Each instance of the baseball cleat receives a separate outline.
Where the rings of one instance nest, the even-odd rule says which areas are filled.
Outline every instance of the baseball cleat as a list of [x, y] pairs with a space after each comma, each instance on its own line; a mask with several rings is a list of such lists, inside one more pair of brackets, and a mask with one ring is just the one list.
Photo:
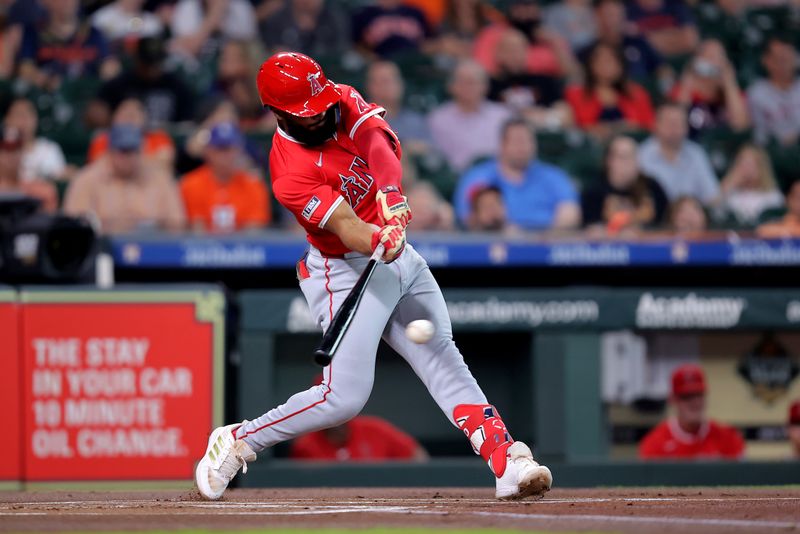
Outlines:
[[244, 440], [235, 440], [232, 431], [242, 425], [237, 423], [217, 428], [211, 433], [205, 455], [199, 462], [195, 471], [195, 480], [198, 490], [205, 499], [216, 500], [220, 498], [231, 481], [241, 468], [243, 473], [247, 473], [247, 462], [256, 461], [256, 454]]
[[516, 500], [531, 497], [537, 500], [542, 498], [546, 492], [550, 490], [552, 483], [552, 475], [549, 469], [545, 466], [540, 465], [535, 461], [529, 448], [525, 443], [516, 441], [507, 449], [507, 466], [502, 476], [496, 479], [496, 498], [503, 500]]

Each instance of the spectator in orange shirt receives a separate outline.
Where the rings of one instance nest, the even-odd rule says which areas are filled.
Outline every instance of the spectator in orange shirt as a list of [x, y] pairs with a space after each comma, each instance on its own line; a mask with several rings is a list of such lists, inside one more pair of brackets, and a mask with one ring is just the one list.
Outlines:
[[110, 154], [86, 166], [72, 179], [64, 200], [64, 212], [69, 215], [88, 216], [96, 220], [103, 234], [114, 234], [161, 230], [178, 231], [184, 229], [186, 220], [177, 185], [171, 172], [141, 156], [142, 130], [134, 125], [119, 124], [112, 127], [109, 133]]
[[[147, 112], [141, 100], [134, 97], [130, 97], [121, 101], [114, 110], [111, 121], [111, 125], [126, 124], [133, 125], [145, 130], [143, 140], [142, 153], [145, 157], [163, 165], [171, 171], [175, 161], [175, 147], [172, 139], [167, 132], [161, 129], [148, 129], [148, 119]], [[103, 131], [92, 139], [87, 156], [88, 162], [92, 162], [109, 151], [109, 131]]]
[[291, 447], [290, 455], [293, 459], [309, 461], [384, 461], [389, 460], [424, 461], [428, 459], [427, 453], [415, 439], [383, 419], [372, 416], [358, 416], [343, 425], [311, 433], [294, 440]]
[[714, 458], [737, 459], [743, 456], [745, 444], [743, 438], [736, 429], [709, 419], [706, 415], [706, 385], [704, 373], [700, 366], [693, 364], [686, 364], [677, 368], [672, 375], [672, 393], [669, 400], [675, 409], [675, 417], [663, 421], [648, 433], [640, 444], [639, 451], [640, 457], [644, 459], [685, 459]]
[[233, 123], [219, 123], [211, 129], [208, 142], [204, 150], [205, 165], [183, 176], [180, 186], [190, 228], [218, 232], [225, 232], [263, 227], [271, 221], [271, 215], [267, 190], [264, 181], [243, 170], [242, 160], [243, 156], [242, 147], [244, 140], [238, 128]]
[[777, 220], [764, 223], [757, 228], [757, 233], [759, 237], [766, 238], [783, 238], [796, 237], [800, 236], [800, 180], [795, 180], [789, 187], [786, 197], [786, 202], [787, 212], [783, 217]]

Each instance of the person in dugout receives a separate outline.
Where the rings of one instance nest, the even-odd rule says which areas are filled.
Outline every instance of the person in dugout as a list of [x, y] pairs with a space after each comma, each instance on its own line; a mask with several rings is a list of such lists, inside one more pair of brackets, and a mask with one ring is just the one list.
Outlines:
[[674, 416], [662, 421], [645, 436], [639, 447], [639, 454], [642, 459], [652, 460], [665, 459], [711, 459], [715, 458], [728, 459], [738, 459], [743, 456], [745, 444], [741, 434], [734, 428], [717, 422], [708, 418], [706, 412], [706, 383], [704, 371], [698, 364], [684, 364], [675, 369], [671, 378], [672, 391], [669, 401], [674, 409]]

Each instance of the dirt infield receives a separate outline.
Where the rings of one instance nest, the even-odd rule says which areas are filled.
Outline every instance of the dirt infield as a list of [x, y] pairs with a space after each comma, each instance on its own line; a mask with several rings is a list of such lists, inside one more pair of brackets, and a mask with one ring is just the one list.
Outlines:
[[578, 531], [640, 533], [800, 532], [800, 489], [643, 489], [585, 490], [555, 489], [539, 502], [497, 502], [489, 489], [426, 488], [422, 489], [389, 489], [371, 488], [325, 489], [296, 489], [230, 490], [220, 502], [203, 502], [196, 493], [171, 491], [141, 492], [0, 492], [0, 532], [60, 531], [171, 530], [197, 528], [215, 530], [258, 529], [291, 527], [322, 528], [409, 527], [420, 528], [491, 528], [548, 531]]

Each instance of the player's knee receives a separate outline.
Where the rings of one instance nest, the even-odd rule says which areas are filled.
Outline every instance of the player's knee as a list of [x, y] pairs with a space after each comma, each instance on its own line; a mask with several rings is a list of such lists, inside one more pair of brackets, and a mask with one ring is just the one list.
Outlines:
[[369, 388], [354, 388], [346, 389], [341, 392], [332, 392], [328, 399], [330, 403], [330, 409], [332, 413], [332, 417], [336, 419], [336, 424], [343, 424], [358, 415], [364, 407], [369, 397], [371, 390], [371, 383]]

